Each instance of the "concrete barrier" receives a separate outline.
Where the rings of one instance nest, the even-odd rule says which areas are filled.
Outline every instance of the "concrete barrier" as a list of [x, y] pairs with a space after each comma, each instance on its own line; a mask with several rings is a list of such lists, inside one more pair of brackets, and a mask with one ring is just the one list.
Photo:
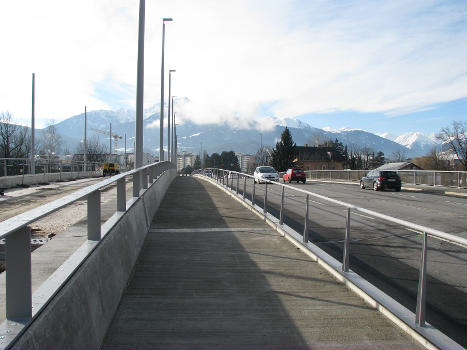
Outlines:
[[[108, 328], [116, 311], [144, 242], [152, 220], [160, 205], [168, 188], [176, 175], [175, 169], [166, 172], [137, 199], [133, 199], [127, 202], [127, 212], [117, 213], [103, 225], [103, 237], [99, 244], [88, 240], [74, 255], [81, 255], [87, 250], [86, 256], [74, 269], [67, 280], [50, 300], [22, 332], [7, 348], [12, 349], [100, 349]], [[48, 289], [47, 283], [52, 284], [59, 277], [52, 275], [33, 295], [33, 305], [35, 298], [40, 298], [43, 291]], [[77, 256], [71, 256], [62, 266], [66, 265], [68, 261], [76, 260]], [[58, 269], [57, 274], [65, 272]]]
[[102, 173], [99, 171], [87, 171], [85, 172], [68, 172], [50, 173], [46, 173], [31, 175], [30, 174], [24, 175], [8, 176], [0, 177], [0, 188], [5, 189], [14, 187], [18, 185], [34, 185], [44, 183], [54, 182], [61, 181], [77, 179], [77, 178], [94, 177], [102, 176]]

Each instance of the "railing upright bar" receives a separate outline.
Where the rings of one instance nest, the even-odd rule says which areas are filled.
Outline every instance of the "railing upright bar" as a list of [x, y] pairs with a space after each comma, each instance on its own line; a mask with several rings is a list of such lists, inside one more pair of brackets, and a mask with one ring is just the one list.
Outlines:
[[88, 240], [99, 241], [101, 238], [101, 194], [100, 190], [96, 190], [91, 193], [87, 196], [87, 230]]
[[426, 279], [427, 257], [427, 235], [425, 232], [423, 236], [422, 247], [422, 252], [420, 265], [419, 278], [418, 291], [417, 296], [416, 315], [416, 319], [415, 321], [418, 326], [423, 327], [425, 324], [425, 317], [426, 295]]
[[243, 192], [243, 200], [245, 200], [246, 188], [246, 181], [247, 177], [245, 175], [244, 177]]
[[236, 193], [238, 196], [239, 186], [239, 180], [240, 174], [238, 173], [236, 173], [237, 178], [236, 185]]
[[279, 224], [282, 225], [283, 225], [283, 218], [284, 202], [285, 186], [281, 186], [282, 188], [281, 195], [281, 199], [280, 216], [280, 220]]
[[32, 316], [32, 300], [31, 277], [31, 254], [30, 241], [31, 237], [30, 230], [25, 227], [6, 237], [6, 292], [6, 318], [10, 320], [19, 319], [30, 319]]
[[343, 256], [343, 260], [342, 271], [347, 272], [349, 271], [349, 267], [350, 247], [350, 208], [347, 208], [346, 227], [345, 238], [345, 242]]
[[252, 206], [254, 207], [255, 199], [255, 189], [256, 181], [257, 180], [253, 179], [253, 187], [251, 201]]
[[309, 196], [307, 193], [306, 198], [306, 209], [304, 221], [303, 241], [305, 243], [307, 243], [309, 240], [308, 227], [309, 209]]
[[140, 187], [140, 173], [139, 171], [133, 174], [133, 197], [139, 197]]
[[124, 177], [118, 180], [117, 181], [117, 211], [123, 212], [126, 211], [126, 190], [125, 179]]
[[142, 188], [144, 189], [148, 189], [148, 178], [147, 169], [143, 169], [140, 173], [142, 178]]
[[265, 218], [267, 214], [267, 198], [268, 186], [268, 182], [265, 182], [265, 187], [264, 202], [264, 206], [263, 211]]

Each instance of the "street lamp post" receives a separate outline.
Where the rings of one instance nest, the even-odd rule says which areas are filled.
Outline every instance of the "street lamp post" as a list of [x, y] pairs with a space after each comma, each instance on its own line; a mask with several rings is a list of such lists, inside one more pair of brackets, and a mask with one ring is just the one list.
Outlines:
[[167, 133], [168, 137], [167, 143], [168, 141], [168, 149], [167, 160], [172, 160], [171, 145], [172, 141], [171, 128], [171, 74], [177, 70], [169, 70], [169, 89], [168, 108], [168, 129]]
[[[144, 84], [144, 39], [145, 17], [145, 0], [140, 0], [139, 22], [138, 41], [137, 75], [137, 84], [136, 107], [135, 139], [135, 148], [134, 146], [135, 158], [134, 167], [138, 168], [142, 166], [143, 154], [143, 106]], [[139, 180], [135, 179], [135, 188], [139, 189]]]
[[[32, 73], [32, 103], [31, 124], [31, 149], [30, 166], [31, 168], [30, 173], [34, 175], [35, 173], [35, 73]], [[6, 172], [5, 175], [6, 177]]]
[[164, 160], [163, 137], [163, 128], [164, 122], [163, 124], [164, 116], [164, 57], [165, 35], [165, 22], [170, 21], [172, 21], [172, 18], [163, 18], [162, 42], [162, 49], [161, 72], [161, 92], [160, 115], [160, 161]]
[[177, 96], [172, 96], [171, 102], [172, 108], [172, 132], [172, 148], [171, 146], [172, 152], [172, 158], [171, 158], [173, 161], [175, 165], [177, 161], [176, 143], [175, 136], [176, 132], [175, 127], [175, 119], [174, 104], [174, 100], [176, 97]]

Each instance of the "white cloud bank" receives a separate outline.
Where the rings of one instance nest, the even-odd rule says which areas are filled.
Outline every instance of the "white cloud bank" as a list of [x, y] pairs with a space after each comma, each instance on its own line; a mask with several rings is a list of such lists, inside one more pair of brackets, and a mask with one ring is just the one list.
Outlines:
[[[466, 63], [467, 57], [466, 2], [400, 1], [374, 2], [272, 1], [146, 0], [145, 107], [160, 102], [160, 58], [162, 17], [173, 17], [175, 21], [166, 25], [166, 69], [176, 69], [173, 79], [173, 94], [188, 97], [190, 101], [176, 108], [179, 118], [204, 123], [228, 121], [232, 126], [245, 127], [251, 125], [252, 120], [274, 116], [289, 117], [313, 112], [320, 113], [343, 110], [366, 112], [382, 112], [388, 115], [408, 113], [429, 108], [434, 104], [467, 97]], [[90, 110], [121, 107], [135, 107], [128, 88], [136, 86], [137, 24], [139, 2], [135, 0], [48, 0], [38, 1], [0, 1], [0, 27], [2, 50], [0, 57], [0, 112], [8, 110], [17, 118], [26, 120], [30, 117], [31, 73], [36, 71], [36, 115], [39, 120], [51, 119], [60, 120], [82, 112], [86, 104]]]

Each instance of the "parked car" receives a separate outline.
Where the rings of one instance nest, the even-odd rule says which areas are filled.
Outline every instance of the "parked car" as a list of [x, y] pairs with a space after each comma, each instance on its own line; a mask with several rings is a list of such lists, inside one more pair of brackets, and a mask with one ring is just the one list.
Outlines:
[[279, 181], [279, 177], [278, 173], [273, 167], [269, 166], [260, 166], [255, 169], [254, 174], [254, 181], [258, 183], [266, 182], [265, 180], [275, 181]]
[[376, 191], [380, 190], [383, 191], [386, 189], [391, 188], [397, 191], [401, 191], [401, 179], [396, 171], [386, 171], [372, 170], [365, 176], [360, 180], [360, 185], [361, 189], [370, 188], [374, 188], [372, 189]]
[[288, 182], [290, 183], [293, 181], [297, 181], [298, 184], [301, 180], [301, 182], [305, 183], [306, 181], [306, 176], [305, 172], [301, 169], [295, 168], [290, 168], [284, 173], [283, 178], [284, 182]]

